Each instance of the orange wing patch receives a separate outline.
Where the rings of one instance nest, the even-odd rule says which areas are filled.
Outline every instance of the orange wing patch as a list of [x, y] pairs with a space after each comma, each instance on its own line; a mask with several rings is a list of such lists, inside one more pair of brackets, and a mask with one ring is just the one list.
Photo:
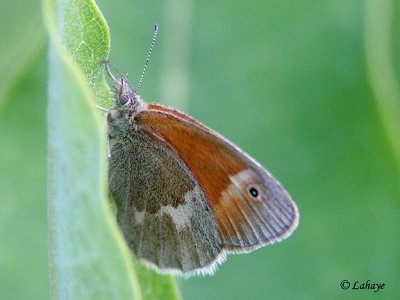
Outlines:
[[199, 183], [205, 194], [216, 220], [222, 244], [225, 250], [236, 252], [245, 252], [287, 237], [296, 228], [298, 221], [298, 214], [296, 205], [277, 180], [273, 177], [255, 161], [220, 135], [199, 122], [180, 112], [161, 105], [149, 104], [148, 110], [138, 113], [135, 117], [135, 121], [142, 125], [149, 133], [156, 135], [170, 144], [185, 163]]
[[149, 107], [150, 111], [146, 111], [142, 112], [136, 116], [138, 122], [169, 143], [177, 152], [199, 182], [207, 198], [216, 218], [222, 240], [235, 244], [240, 243], [240, 237], [246, 235], [245, 228], [246, 221], [243, 215], [238, 212], [238, 207], [242, 206], [240, 199], [234, 195], [222, 194], [230, 186], [231, 182], [229, 177], [241, 172], [247, 168], [245, 162], [239, 159], [236, 153], [221, 140], [214, 136], [215, 133], [197, 121], [181, 113], [163, 106], [151, 104]]

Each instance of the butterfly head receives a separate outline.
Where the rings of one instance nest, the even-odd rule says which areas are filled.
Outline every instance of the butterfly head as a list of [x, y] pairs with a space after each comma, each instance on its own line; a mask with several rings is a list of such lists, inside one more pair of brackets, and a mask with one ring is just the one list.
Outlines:
[[113, 75], [110, 69], [110, 65], [109, 61], [103, 61], [107, 72], [113, 82], [114, 91], [115, 107], [116, 110], [128, 111], [133, 113], [137, 111], [139, 107], [143, 106], [143, 102], [140, 97], [136, 90], [129, 85], [128, 77], [125, 75], [118, 79]]
[[114, 81], [114, 98], [116, 102], [116, 107], [119, 108], [125, 109], [131, 111], [135, 111], [137, 108], [142, 102], [142, 101], [136, 90], [131, 87], [126, 76], [122, 76], [119, 80]]

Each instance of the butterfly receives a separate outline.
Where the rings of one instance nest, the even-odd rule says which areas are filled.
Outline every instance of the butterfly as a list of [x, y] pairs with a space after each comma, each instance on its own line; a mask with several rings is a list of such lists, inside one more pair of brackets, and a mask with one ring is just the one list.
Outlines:
[[299, 217], [297, 206], [279, 182], [264, 168], [251, 157], [221, 135], [185, 114], [169, 107], [145, 102], [130, 85], [126, 76], [115, 78], [106, 62], [106, 69], [114, 84], [115, 106], [107, 112], [109, 143], [109, 191], [117, 206], [117, 221], [128, 245], [137, 257], [158, 272], [177, 274], [188, 276], [195, 274], [213, 274], [218, 264], [224, 261], [228, 253], [246, 253], [284, 239], [292, 233], [297, 226]]

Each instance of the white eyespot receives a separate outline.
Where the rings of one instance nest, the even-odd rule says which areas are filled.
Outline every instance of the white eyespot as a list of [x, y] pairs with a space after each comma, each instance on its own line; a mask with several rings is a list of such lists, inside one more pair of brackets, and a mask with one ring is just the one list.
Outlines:
[[251, 199], [260, 200], [262, 195], [262, 190], [260, 186], [256, 183], [255, 182], [257, 178], [257, 175], [252, 170], [248, 169], [240, 172], [239, 172], [233, 176], [230, 176], [231, 181], [243, 194], [246, 193]]

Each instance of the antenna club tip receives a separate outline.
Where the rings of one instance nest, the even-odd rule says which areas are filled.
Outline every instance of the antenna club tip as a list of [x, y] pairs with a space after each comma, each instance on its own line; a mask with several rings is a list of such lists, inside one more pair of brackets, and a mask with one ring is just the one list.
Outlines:
[[154, 30], [154, 31], [158, 31], [158, 27], [159, 27], [158, 23], [155, 23]]

